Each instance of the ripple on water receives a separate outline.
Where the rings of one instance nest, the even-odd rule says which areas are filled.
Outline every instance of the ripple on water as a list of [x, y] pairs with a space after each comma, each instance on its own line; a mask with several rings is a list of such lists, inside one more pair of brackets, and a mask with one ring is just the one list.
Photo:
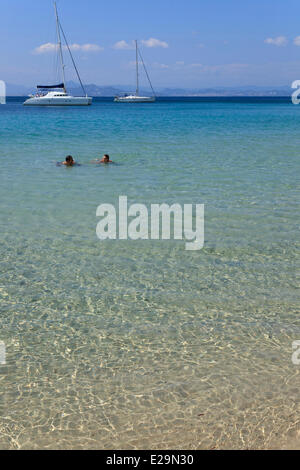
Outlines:
[[[42, 120], [39, 110], [24, 115], [16, 105], [6, 108], [5, 122], [3, 152], [7, 162], [0, 187], [1, 211], [0, 272], [0, 340], [6, 342], [7, 364], [0, 367], [0, 449], [69, 449], [73, 448], [116, 449], [299, 448], [299, 368], [291, 363], [292, 342], [300, 338], [299, 303], [296, 272], [299, 249], [296, 207], [299, 200], [296, 183], [299, 168], [297, 130], [288, 104], [258, 104], [159, 103], [146, 114], [100, 102], [89, 111], [70, 111], [62, 133], [56, 125], [63, 112], [46, 111]], [[181, 242], [100, 242], [95, 239], [96, 207], [100, 202], [116, 202], [119, 194], [126, 194], [134, 202], [204, 202], [206, 206], [206, 245], [200, 253], [186, 253]], [[113, 168], [95, 168], [87, 163], [109, 148], [120, 165]], [[69, 172], [53, 164], [72, 152], [86, 165]], [[188, 155], [188, 160], [182, 166], [182, 155]]]

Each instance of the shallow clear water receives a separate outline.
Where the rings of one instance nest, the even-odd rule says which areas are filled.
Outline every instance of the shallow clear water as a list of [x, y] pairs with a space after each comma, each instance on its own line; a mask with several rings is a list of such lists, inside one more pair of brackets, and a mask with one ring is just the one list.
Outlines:
[[[88, 109], [23, 109], [21, 100], [11, 99], [6, 106], [0, 106], [0, 229], [0, 340], [6, 344], [6, 365], [0, 366], [0, 449], [14, 448], [183, 449], [300, 447], [300, 367], [292, 364], [292, 342], [300, 339], [299, 292], [299, 184], [300, 158], [299, 109], [287, 100], [166, 100], [154, 104], [122, 105], [99, 99]], [[96, 236], [96, 207], [103, 202], [117, 204], [119, 195], [127, 195], [130, 203], [205, 203], [205, 248], [198, 252], [186, 252], [182, 241], [99, 241]], [[97, 168], [89, 162], [107, 152], [118, 165]], [[72, 154], [83, 166], [70, 169], [55, 166], [68, 154]]]

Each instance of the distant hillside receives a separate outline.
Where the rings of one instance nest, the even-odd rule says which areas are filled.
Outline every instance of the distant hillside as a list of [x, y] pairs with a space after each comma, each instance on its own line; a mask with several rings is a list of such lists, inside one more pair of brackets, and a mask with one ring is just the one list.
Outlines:
[[264, 87], [250, 86], [248, 87], [220, 87], [210, 88], [188, 89], [182, 89], [166, 88], [158, 90], [158, 95], [163, 96], [178, 96], [213, 97], [230, 97], [234, 96], [239, 97], [246, 96], [244, 97], [259, 96], [269, 97], [284, 96], [291, 96], [291, 88], [287, 86], [277, 87]]
[[[173, 97], [180, 96], [185, 97], [189, 96], [200, 97], [208, 97], [249, 96], [265, 96], [269, 97], [284, 96], [290, 96], [292, 91], [289, 86], [273, 87], [267, 87], [249, 86], [247, 87], [217, 87], [192, 89], [180, 88], [157, 88], [156, 91], [157, 96], [168, 96]], [[124, 86], [120, 86], [116, 85], [112, 86], [100, 86], [93, 84], [89, 84], [84, 86], [88, 94], [93, 97], [111, 97], [120, 93], [134, 91], [135, 89], [134, 85]], [[17, 85], [7, 84], [7, 96], [27, 96], [35, 91], [35, 87], [28, 87]], [[67, 88], [69, 92], [75, 95], [82, 95], [82, 90], [75, 82], [67, 82]], [[146, 89], [142, 89], [140, 94], [150, 94], [150, 91]]]

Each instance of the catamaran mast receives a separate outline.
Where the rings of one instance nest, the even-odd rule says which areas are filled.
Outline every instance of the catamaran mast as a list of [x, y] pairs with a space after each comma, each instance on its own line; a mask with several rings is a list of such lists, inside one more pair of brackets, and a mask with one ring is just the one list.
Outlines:
[[56, 17], [57, 29], [57, 33], [59, 52], [61, 62], [62, 72], [62, 73], [64, 88], [65, 94], [66, 92], [65, 83], [65, 66], [63, 56], [62, 47], [60, 30], [60, 26], [57, 8], [56, 2], [54, 2], [55, 13]]
[[136, 46], [136, 75], [137, 81], [136, 96], [139, 96], [139, 69], [138, 65], [139, 67], [138, 60], [138, 44], [137, 40], [135, 40]]

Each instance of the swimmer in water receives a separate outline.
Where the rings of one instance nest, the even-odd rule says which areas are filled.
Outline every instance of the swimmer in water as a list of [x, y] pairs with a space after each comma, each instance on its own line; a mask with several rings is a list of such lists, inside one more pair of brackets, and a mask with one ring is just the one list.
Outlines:
[[74, 166], [76, 163], [73, 158], [73, 157], [69, 155], [69, 156], [66, 157], [65, 162], [62, 162], [63, 165], [68, 166]]
[[58, 166], [64, 165], [70, 167], [77, 166], [81, 166], [77, 163], [76, 163], [71, 155], [70, 155], [68, 156], [67, 156], [64, 162], [58, 162], [57, 165]]
[[105, 154], [101, 160], [100, 159], [96, 159], [93, 163], [100, 164], [105, 164], [114, 163], [114, 162], [110, 160], [110, 158], [108, 154]]

